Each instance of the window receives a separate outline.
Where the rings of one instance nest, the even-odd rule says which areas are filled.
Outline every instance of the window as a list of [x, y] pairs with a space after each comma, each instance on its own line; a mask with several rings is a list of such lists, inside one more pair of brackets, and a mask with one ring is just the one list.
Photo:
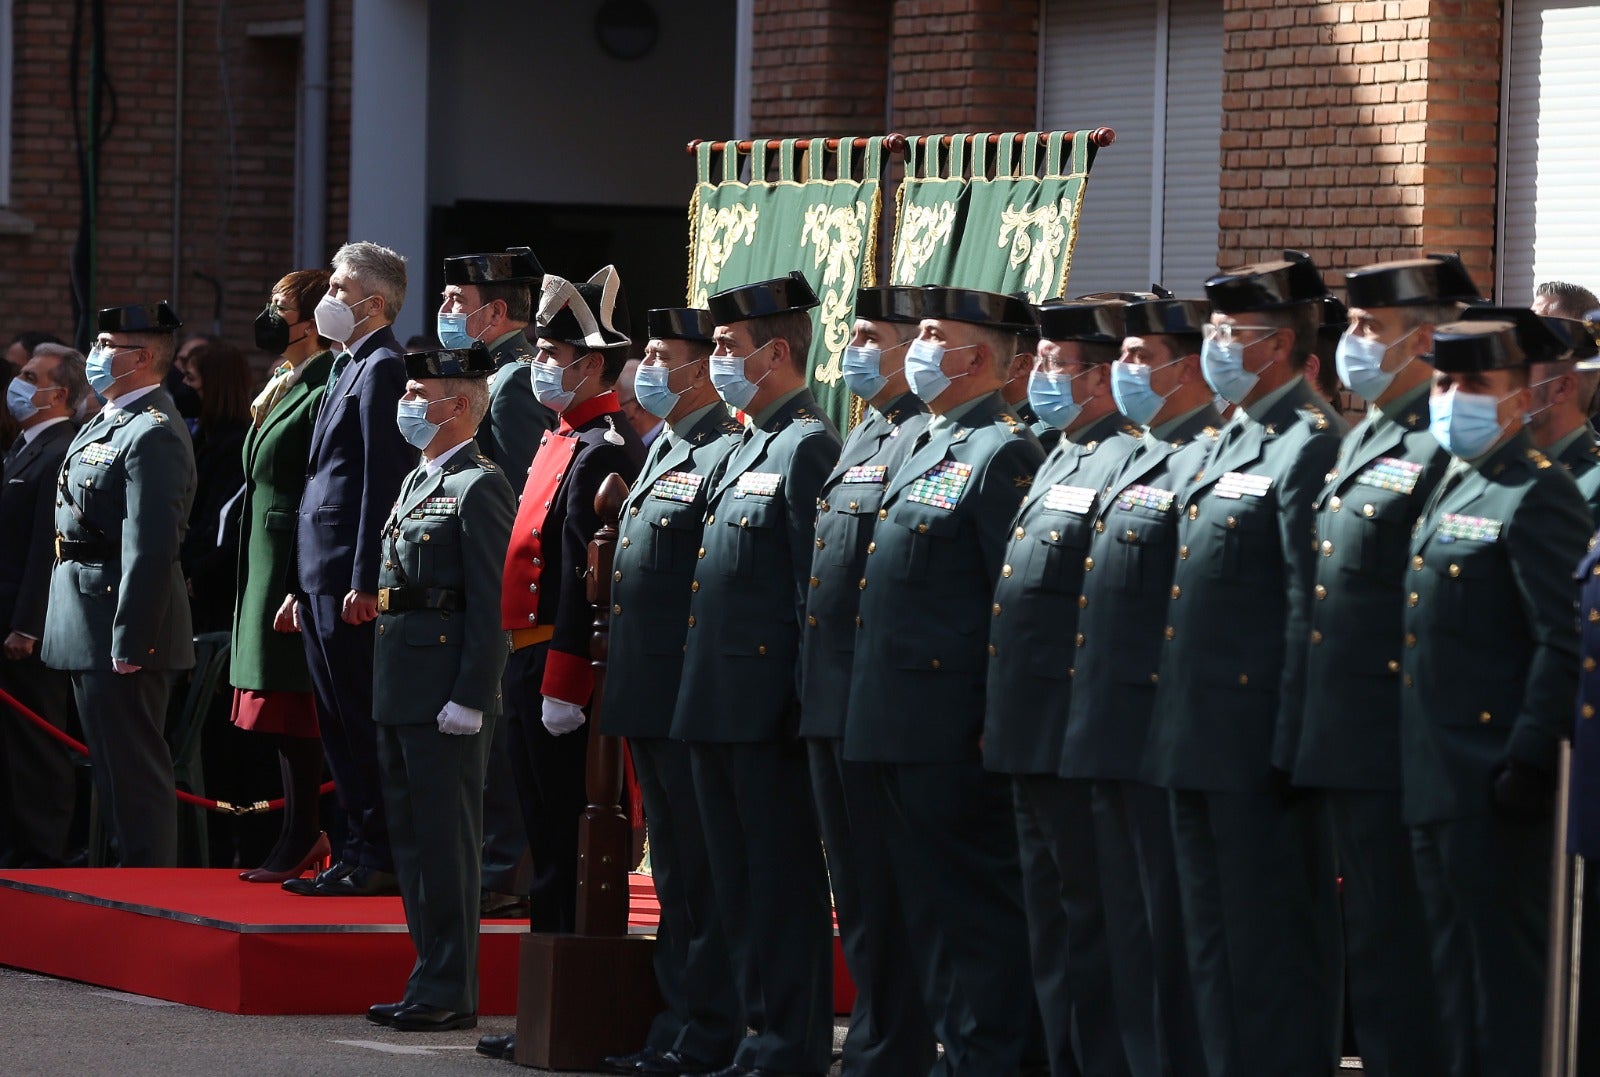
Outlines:
[[1114, 289], [1145, 289], [1153, 282], [1163, 283], [1180, 295], [1199, 295], [1201, 282], [1215, 272], [1218, 247], [1223, 34], [1221, 6], [1212, 0], [1122, 0], [1114, 6], [1083, 0], [1046, 0], [1040, 59], [1040, 128], [1072, 130], [1107, 125], [1118, 133], [1114, 144], [1099, 154], [1089, 177], [1069, 283], [1072, 294]]

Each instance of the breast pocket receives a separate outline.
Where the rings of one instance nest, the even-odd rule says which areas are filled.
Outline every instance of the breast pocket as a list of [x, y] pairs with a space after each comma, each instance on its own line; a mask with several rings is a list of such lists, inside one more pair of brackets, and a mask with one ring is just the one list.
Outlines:
[[912, 583], [925, 582], [942, 569], [951, 570], [959, 567], [957, 554], [963, 523], [953, 512], [919, 504], [906, 503], [887, 521], [906, 532], [903, 543], [905, 555], [900, 567], [902, 579]]
[[829, 512], [838, 517], [830, 530], [835, 533], [823, 553], [828, 565], [842, 567], [862, 563], [866, 555], [865, 548], [876, 525], [884, 488], [877, 484], [855, 484], [836, 488], [828, 498]]
[[1213, 570], [1224, 580], [1239, 583], [1251, 583], [1281, 576], [1282, 553], [1279, 544], [1274, 504], [1267, 498], [1247, 498], [1234, 501], [1220, 499], [1207, 506], [1207, 521], [1210, 526], [1209, 540], [1217, 554], [1213, 561]]
[[1031, 561], [1026, 577], [1030, 590], [1046, 593], [1076, 593], [1081, 589], [1086, 559], [1093, 532], [1092, 524], [1086, 515], [1066, 513], [1045, 513], [1025, 525], [1023, 543], [1031, 543]]
[[648, 497], [640, 510], [651, 528], [651, 543], [646, 555], [641, 562], [641, 567], [647, 571], [664, 573], [673, 571], [675, 566], [691, 563], [703, 523], [704, 505], [667, 501]]
[[1441, 632], [1456, 636], [1468, 635], [1516, 610], [1516, 599], [1499, 543], [1460, 539], [1441, 541], [1437, 535], [1428, 545], [1423, 555], [1423, 573], [1412, 572], [1412, 589], [1424, 623]]
[[783, 541], [784, 504], [775, 498], [748, 496], [741, 499], [729, 499], [724, 502], [715, 524], [731, 530], [733, 556], [725, 559], [723, 568], [726, 575], [747, 579], [774, 570], [778, 563], [775, 545]]
[[1102, 570], [1110, 573], [1116, 589], [1129, 594], [1141, 593], [1148, 579], [1170, 578], [1175, 538], [1175, 525], [1170, 514], [1134, 509], [1115, 512], [1104, 520], [1105, 528], [1113, 541], [1106, 547], [1110, 561]]
[[1339, 559], [1343, 571], [1373, 577], [1392, 576], [1399, 571], [1408, 554], [1414, 512], [1408, 499], [1394, 494], [1373, 492], [1375, 496], [1367, 496], [1358, 488], [1341, 502], [1340, 509], [1334, 515], [1338, 522], [1329, 537], [1342, 549], [1348, 547], [1348, 555]]
[[[418, 586], [453, 586], [460, 581], [462, 574], [459, 551], [458, 522], [455, 517], [442, 517], [432, 519], [404, 521], [401, 526], [401, 536], [415, 560], [415, 572], [410, 584]], [[413, 566], [405, 565], [409, 572]]]

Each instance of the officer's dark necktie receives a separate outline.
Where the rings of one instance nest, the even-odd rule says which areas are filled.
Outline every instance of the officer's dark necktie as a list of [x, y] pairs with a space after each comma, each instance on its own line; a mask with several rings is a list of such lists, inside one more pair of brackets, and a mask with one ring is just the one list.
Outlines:
[[336, 386], [342, 373], [353, 359], [352, 354], [347, 350], [342, 350], [335, 358], [330, 370], [328, 385], [330, 391]]

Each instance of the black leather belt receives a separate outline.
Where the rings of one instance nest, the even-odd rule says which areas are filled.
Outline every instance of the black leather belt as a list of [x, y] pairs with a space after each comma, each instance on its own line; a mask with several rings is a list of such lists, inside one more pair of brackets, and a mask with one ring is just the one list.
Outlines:
[[104, 540], [74, 540], [68, 539], [57, 533], [55, 540], [55, 553], [57, 562], [74, 561], [80, 562], [116, 560], [120, 555], [120, 547]]
[[394, 587], [382, 587], [378, 593], [378, 611], [384, 613], [396, 613], [427, 609], [456, 610], [462, 608], [461, 593], [455, 590], [438, 588]]

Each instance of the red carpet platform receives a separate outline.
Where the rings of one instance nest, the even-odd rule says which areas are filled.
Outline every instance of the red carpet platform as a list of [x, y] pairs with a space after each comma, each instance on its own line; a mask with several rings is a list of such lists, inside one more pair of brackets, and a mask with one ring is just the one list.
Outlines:
[[[399, 898], [301, 899], [272, 886], [242, 884], [233, 870], [176, 869], [65, 869], [0, 872], [0, 964], [208, 1009], [241, 1014], [362, 1014], [371, 1003], [398, 998], [415, 959]], [[495, 1015], [514, 1014], [519, 937], [527, 931], [526, 921], [484, 921], [480, 945], [481, 1013]], [[649, 934], [655, 930], [659, 911], [650, 877], [636, 874], [630, 878], [630, 931]], [[854, 997], [835, 938], [835, 1002], [846, 1013]]]

